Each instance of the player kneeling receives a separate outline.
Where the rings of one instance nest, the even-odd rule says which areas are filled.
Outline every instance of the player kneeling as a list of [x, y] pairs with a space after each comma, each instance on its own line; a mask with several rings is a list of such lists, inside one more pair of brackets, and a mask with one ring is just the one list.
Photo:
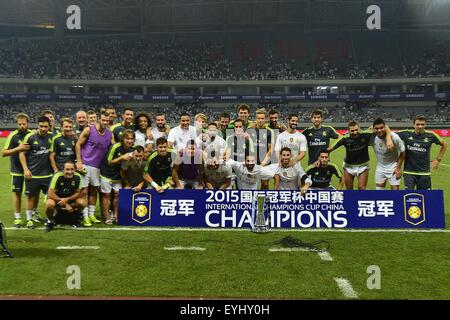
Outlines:
[[75, 166], [73, 162], [66, 162], [64, 165], [63, 172], [58, 172], [53, 177], [48, 192], [45, 208], [48, 220], [46, 227], [46, 232], [51, 231], [56, 224], [66, 224], [79, 225], [82, 218], [82, 211], [87, 205], [86, 200], [81, 196], [81, 175], [75, 172]]

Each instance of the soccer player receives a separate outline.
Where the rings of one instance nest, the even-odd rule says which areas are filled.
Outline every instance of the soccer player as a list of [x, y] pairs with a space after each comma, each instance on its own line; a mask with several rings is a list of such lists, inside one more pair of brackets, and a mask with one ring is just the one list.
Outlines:
[[405, 144], [405, 153], [404, 176], [405, 189], [427, 190], [432, 188], [430, 172], [430, 152], [433, 143], [441, 146], [436, 157], [431, 163], [432, 169], [438, 169], [439, 165], [444, 155], [447, 148], [447, 143], [435, 133], [431, 131], [425, 130], [426, 124], [426, 119], [422, 114], [415, 117], [413, 122], [414, 130], [406, 130], [398, 132], [398, 134]]
[[[88, 122], [88, 126], [96, 125], [98, 121], [97, 115], [95, 111], [93, 110], [88, 110], [87, 113]], [[108, 124], [109, 126], [109, 123]]]
[[405, 158], [405, 145], [399, 136], [395, 133], [391, 131], [391, 137], [394, 147], [392, 150], [388, 150], [386, 142], [386, 125], [382, 118], [377, 118], [373, 123], [372, 127], [375, 134], [373, 141], [373, 147], [377, 160], [377, 165], [375, 174], [376, 190], [384, 190], [388, 180], [392, 190], [399, 190], [402, 173], [401, 169]]
[[69, 162], [75, 162], [76, 158], [75, 153], [75, 147], [76, 141], [74, 136], [72, 135], [73, 131], [73, 123], [72, 119], [68, 118], [63, 118], [61, 121], [61, 132], [55, 136], [53, 138], [50, 150], [50, 162], [54, 172], [62, 171], [64, 167], [64, 163]]
[[218, 127], [216, 123], [213, 122], [208, 124], [207, 129], [208, 131], [195, 139], [196, 144], [198, 149], [204, 150], [204, 158], [209, 159], [212, 153], [221, 158], [222, 158], [224, 152], [226, 148], [226, 141], [218, 135]]
[[2, 151], [2, 157], [10, 156], [10, 173], [12, 177], [12, 186], [14, 215], [14, 226], [20, 228], [23, 224], [21, 217], [21, 197], [23, 190], [24, 180], [23, 169], [19, 157], [20, 152], [29, 150], [30, 146], [21, 143], [24, 139], [31, 131], [28, 127], [29, 123], [29, 115], [20, 112], [16, 117], [17, 129], [10, 133]]
[[191, 139], [187, 144], [181, 155], [179, 153], [175, 160], [172, 169], [172, 176], [174, 184], [177, 189], [204, 189], [204, 166], [203, 153], [200, 149], [196, 148], [195, 140]]
[[135, 138], [136, 136], [135, 143], [136, 146], [142, 146], [145, 150], [146, 154], [149, 155], [152, 149], [152, 143], [153, 137], [151, 131], [151, 121], [149, 116], [145, 113], [139, 113], [134, 120]]
[[313, 164], [308, 167], [306, 171], [306, 176], [310, 178], [312, 182], [310, 189], [335, 189], [331, 184], [332, 178], [334, 174], [339, 180], [339, 184], [338, 189], [343, 191], [344, 187], [344, 182], [343, 175], [341, 171], [338, 166], [330, 162], [329, 156], [329, 152], [325, 150], [321, 150], [319, 157], [319, 167]]
[[[103, 160], [100, 167], [100, 179], [102, 198], [103, 215], [105, 219], [105, 223], [111, 225], [109, 224], [117, 223], [118, 219], [118, 194], [120, 189], [122, 188], [120, 171], [122, 162], [130, 160], [132, 157], [132, 153], [134, 150], [133, 146], [135, 141], [135, 134], [133, 130], [129, 129], [125, 129], [120, 137], [120, 142], [111, 145], [106, 156]], [[113, 215], [109, 217], [109, 210], [111, 202], [111, 194], [113, 191]]]
[[[241, 120], [243, 125], [244, 131], [248, 128], [250, 124], [254, 123], [253, 121], [249, 120], [250, 112], [250, 107], [246, 104], [240, 104], [238, 107], [238, 119]], [[233, 121], [232, 120], [228, 126], [228, 129], [232, 129], [234, 128], [234, 124], [236, 120]]]
[[156, 140], [156, 151], [153, 152], [148, 159], [148, 163], [144, 170], [143, 179], [149, 184], [158, 192], [162, 193], [165, 189], [172, 188], [174, 185], [172, 178], [172, 150], [168, 150], [168, 142], [166, 138], [161, 137]]
[[174, 149], [178, 151], [184, 149], [189, 141], [196, 138], [196, 131], [195, 127], [190, 125], [190, 116], [186, 113], [182, 113], [180, 117], [180, 125], [175, 127], [171, 129], [167, 139], [168, 141], [168, 149]]
[[328, 148], [330, 143], [330, 139], [338, 139], [340, 135], [337, 132], [333, 127], [321, 124], [323, 123], [323, 114], [321, 110], [314, 110], [311, 115], [311, 121], [313, 126], [306, 129], [301, 133], [305, 136], [307, 141], [308, 151], [308, 165], [315, 163], [319, 158], [319, 154], [321, 150]]
[[213, 189], [217, 190], [218, 189], [223, 190], [232, 188], [231, 183], [232, 173], [232, 169], [230, 165], [222, 160], [218, 157], [213, 157], [206, 160], [206, 165], [204, 171], [205, 185], [206, 189]]
[[[330, 153], [343, 145], [346, 150], [346, 154], [343, 165], [344, 171], [344, 179], [347, 190], [353, 190], [355, 177], [357, 177], [359, 190], [365, 190], [366, 188], [369, 174], [369, 160], [370, 162], [368, 147], [371, 141], [373, 133], [367, 132], [361, 132], [359, 125], [356, 121], [350, 121], [348, 124], [348, 129], [349, 133], [345, 135], [332, 146], [327, 149]], [[392, 149], [392, 142], [390, 132], [387, 130], [386, 141], [389, 151]]]
[[56, 128], [55, 125], [55, 114], [53, 111], [49, 110], [43, 110], [40, 115], [42, 117], [47, 117], [50, 121], [49, 134], [53, 136], [54, 136], [59, 133], [60, 133], [60, 128]]
[[110, 119], [109, 124], [110, 127], [113, 126], [117, 117], [116, 109], [113, 105], [109, 105], [105, 107], [105, 111], [109, 114]]
[[[303, 178], [306, 175], [301, 166], [300, 163], [293, 164], [291, 161], [292, 155], [290, 148], [284, 146], [280, 151], [280, 163], [274, 177], [274, 190], [300, 190], [303, 194], [308, 190], [312, 183], [311, 179], [309, 177]], [[305, 184], [301, 185], [303, 180]]]
[[[247, 131], [251, 139], [254, 143], [255, 150], [256, 154], [257, 164], [264, 167], [270, 163], [272, 155], [272, 150], [274, 145], [273, 141], [274, 136], [273, 132], [266, 123], [267, 114], [265, 109], [258, 109], [256, 112], [256, 121], [254, 125], [250, 125]], [[261, 188], [265, 190], [269, 189], [269, 180], [263, 180], [261, 184]]]
[[27, 221], [27, 227], [32, 228], [36, 227], [33, 221], [33, 211], [36, 211], [39, 201], [40, 190], [46, 195], [53, 172], [50, 162], [49, 155], [52, 137], [49, 132], [50, 124], [50, 120], [44, 116], [38, 117], [38, 130], [35, 132], [31, 132], [23, 139], [23, 144], [28, 145], [29, 149], [25, 151], [21, 151], [19, 155], [20, 162], [23, 168], [25, 180], [25, 193], [27, 197], [27, 207], [26, 211]]
[[277, 132], [276, 130], [278, 130], [278, 133], [281, 133], [287, 130], [287, 128], [283, 123], [279, 122], [279, 112], [276, 110], [273, 109], [269, 111], [269, 128]]
[[254, 143], [257, 159], [257, 164], [262, 166], [266, 166], [270, 161], [272, 153], [273, 141], [273, 134], [271, 129], [267, 127], [266, 120], [267, 114], [264, 109], [260, 109], [256, 111], [256, 122], [248, 128], [247, 132], [249, 133], [251, 139]]
[[145, 181], [143, 177], [145, 168], [148, 162], [144, 160], [145, 152], [143, 146], [137, 145], [134, 149], [131, 159], [127, 161], [122, 161], [121, 164], [120, 174], [122, 179], [123, 188], [128, 189], [133, 189], [134, 192], [138, 192], [145, 187]]
[[244, 131], [244, 125], [242, 119], [236, 119], [233, 124], [234, 129], [234, 133], [228, 136], [226, 140], [226, 149], [224, 157], [226, 161], [231, 158], [235, 161], [244, 162], [246, 154], [255, 154], [254, 143], [250, 137], [250, 135]]
[[264, 180], [268, 179], [266, 171], [262, 166], [256, 164], [256, 156], [253, 154], [245, 154], [245, 162], [239, 162], [232, 159], [228, 160], [228, 162], [231, 166], [233, 170], [236, 175], [236, 185], [237, 189], [252, 190], [260, 190], [260, 183], [262, 179]]
[[194, 120], [194, 125], [196, 129], [196, 136], [198, 136], [205, 132], [207, 127], [207, 117], [206, 115], [202, 113], [199, 113], [195, 115]]
[[134, 129], [134, 112], [133, 110], [129, 108], [125, 108], [123, 112], [123, 120], [121, 123], [117, 123], [110, 127], [115, 142], [120, 142], [122, 134], [125, 129]]
[[166, 121], [165, 114], [160, 113], [155, 115], [155, 119], [156, 127], [152, 128], [153, 144], [155, 147], [156, 145], [156, 140], [160, 138], [161, 137], [163, 137], [167, 139], [170, 131], [170, 126], [167, 125]]
[[228, 126], [230, 122], [230, 114], [226, 112], [220, 114], [218, 123], [221, 135], [221, 137], [225, 140], [227, 136], [227, 132]]
[[113, 142], [112, 134], [108, 127], [109, 125], [109, 116], [106, 112], [102, 112], [100, 119], [96, 124], [85, 128], [81, 134], [79, 139], [76, 144], [76, 151], [77, 161], [76, 166], [78, 172], [86, 172], [82, 177], [82, 183], [83, 191], [82, 195], [85, 199], [88, 195], [88, 207], [83, 210], [83, 222], [84, 226], [88, 227], [92, 226], [92, 222], [97, 223], [101, 223], [95, 216], [95, 211], [97, 199], [98, 189], [100, 185], [100, 166], [103, 159], [107, 152], [109, 147]]
[[87, 115], [85, 111], [81, 110], [76, 113], [76, 120], [75, 133], [77, 140], [81, 133], [87, 125]]
[[[87, 204], [85, 198], [81, 197], [81, 175], [75, 171], [76, 168], [73, 162], [68, 161], [64, 163], [63, 171], [55, 174], [52, 179], [49, 187], [45, 206], [45, 210], [48, 220], [46, 227], [47, 232], [51, 231], [55, 225], [55, 212], [58, 216], [63, 214], [78, 215], [81, 217], [81, 213]], [[70, 220], [78, 221], [78, 219], [76, 218]]]
[[293, 162], [299, 162], [305, 157], [307, 149], [307, 141], [304, 135], [297, 131], [298, 122], [299, 118], [296, 114], [290, 114], [288, 117], [288, 122], [289, 126], [287, 130], [280, 134], [277, 138], [274, 149], [277, 156], [281, 155], [282, 148], [287, 147], [290, 149], [292, 157]]

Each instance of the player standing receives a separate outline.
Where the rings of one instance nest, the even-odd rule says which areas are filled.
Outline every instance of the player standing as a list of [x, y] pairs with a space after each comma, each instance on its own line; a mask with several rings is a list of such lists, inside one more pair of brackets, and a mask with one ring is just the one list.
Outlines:
[[405, 189], [427, 190], [432, 188], [430, 169], [430, 152], [433, 143], [441, 146], [438, 154], [435, 159], [431, 162], [431, 167], [437, 170], [447, 148], [447, 143], [435, 133], [431, 131], [425, 130], [426, 124], [426, 118], [419, 114], [414, 120], [414, 130], [406, 130], [398, 132], [398, 134], [405, 144], [405, 153], [404, 176]]
[[108, 127], [109, 125], [109, 116], [105, 111], [101, 115], [100, 120], [94, 125], [85, 128], [81, 134], [79, 139], [76, 144], [76, 151], [77, 161], [76, 166], [78, 172], [85, 172], [82, 178], [82, 183], [83, 191], [82, 195], [85, 199], [89, 195], [87, 203], [88, 203], [88, 207], [83, 210], [84, 221], [83, 219], [84, 226], [88, 227], [92, 226], [92, 222], [97, 223], [101, 223], [95, 216], [95, 211], [97, 199], [98, 189], [100, 185], [100, 166], [103, 159], [107, 152], [109, 147], [113, 142], [112, 134]]
[[23, 224], [21, 217], [21, 198], [23, 190], [24, 180], [23, 168], [20, 162], [19, 153], [30, 149], [29, 145], [22, 144], [24, 138], [32, 131], [28, 128], [29, 122], [29, 115], [20, 112], [16, 117], [17, 129], [10, 133], [2, 151], [2, 157], [10, 156], [10, 174], [12, 178], [12, 186], [14, 214], [14, 227], [21, 227]]
[[[300, 163], [293, 164], [291, 161], [292, 157], [291, 150], [287, 147], [283, 147], [280, 151], [280, 163], [274, 177], [274, 190], [299, 190], [304, 194], [308, 189], [312, 183], [311, 179], [307, 177], [300, 164]], [[301, 185], [303, 180], [304, 182], [303, 186]]]
[[125, 108], [123, 111], [123, 121], [120, 123], [115, 124], [110, 127], [115, 142], [120, 142], [122, 134], [125, 129], [134, 129], [134, 112], [133, 110], [129, 108]]
[[391, 138], [394, 145], [393, 149], [389, 151], [387, 147], [386, 138], [386, 125], [382, 118], [377, 118], [372, 125], [375, 135], [373, 139], [373, 147], [377, 160], [377, 166], [375, 174], [376, 190], [384, 190], [388, 180], [392, 190], [399, 190], [402, 173], [401, 169], [405, 158], [405, 145], [399, 136], [395, 133], [391, 132]]
[[75, 162], [76, 158], [75, 151], [75, 145], [76, 143], [75, 136], [72, 135], [73, 131], [73, 121], [69, 118], [63, 118], [61, 121], [61, 132], [53, 138], [50, 150], [50, 161], [54, 172], [62, 171], [66, 162]]
[[189, 141], [196, 138], [196, 131], [195, 127], [190, 125], [190, 116], [186, 113], [182, 113], [180, 117], [180, 125], [171, 129], [167, 139], [168, 141], [168, 149], [174, 149], [178, 151], [184, 149]]

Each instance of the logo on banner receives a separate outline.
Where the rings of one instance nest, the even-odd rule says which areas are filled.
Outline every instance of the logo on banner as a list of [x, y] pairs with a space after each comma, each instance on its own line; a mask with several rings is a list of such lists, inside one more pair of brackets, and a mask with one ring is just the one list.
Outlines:
[[151, 195], [148, 193], [144, 192], [140, 192], [132, 195], [132, 220], [133, 220], [141, 224], [151, 219]]
[[418, 225], [425, 222], [425, 211], [424, 196], [420, 194], [416, 193], [412, 193], [404, 195], [404, 209], [405, 221], [409, 223], [414, 225]]

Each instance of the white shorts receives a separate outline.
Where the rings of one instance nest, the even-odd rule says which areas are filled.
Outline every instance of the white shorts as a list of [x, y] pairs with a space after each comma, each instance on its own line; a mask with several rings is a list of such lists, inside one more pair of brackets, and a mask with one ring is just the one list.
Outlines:
[[384, 184], [387, 180], [391, 186], [399, 186], [401, 181], [401, 178], [399, 179], [396, 178], [394, 173], [393, 172], [389, 173], [377, 169], [375, 173], [375, 180], [376, 184]]
[[344, 170], [348, 172], [351, 175], [355, 177], [356, 177], [360, 175], [365, 171], [369, 171], [370, 168], [369, 165], [353, 166], [347, 166], [344, 164], [343, 166]]
[[101, 188], [100, 188], [102, 193], [111, 193], [112, 190], [119, 192], [119, 191], [122, 187], [122, 186], [121, 182], [114, 181], [101, 177]]
[[193, 188], [191, 189], [203, 189], [203, 187], [200, 181], [196, 180], [182, 180], [180, 179], [179, 181], [182, 187], [182, 189], [185, 189], [188, 184]]
[[89, 186], [89, 185], [92, 186], [96, 187], [100, 186], [100, 169], [98, 168], [93, 167], [85, 165], [86, 174], [82, 176], [82, 188], [85, 188]]

